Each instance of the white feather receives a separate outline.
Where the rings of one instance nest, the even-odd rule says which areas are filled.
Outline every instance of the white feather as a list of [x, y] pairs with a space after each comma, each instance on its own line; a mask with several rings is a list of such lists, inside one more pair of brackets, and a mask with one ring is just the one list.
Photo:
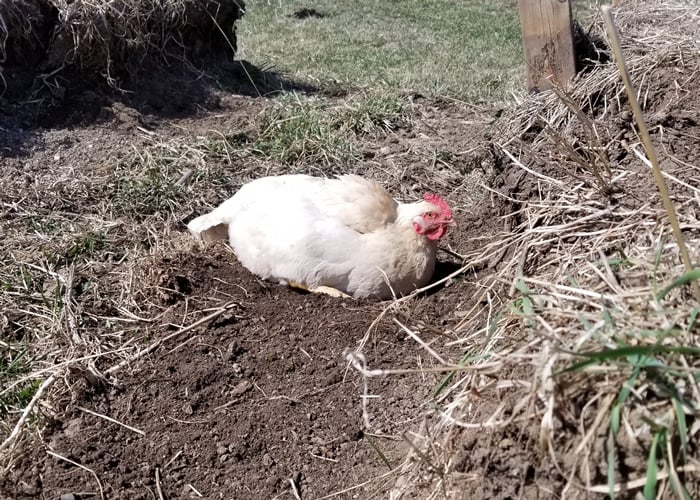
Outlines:
[[235, 195], [208, 214], [196, 218], [187, 225], [191, 233], [207, 242], [227, 238], [241, 263], [249, 270], [262, 278], [282, 282], [294, 282], [312, 289], [321, 286], [331, 287], [358, 297], [390, 298], [393, 293], [400, 295], [427, 284], [434, 270], [436, 243], [416, 233], [412, 221], [426, 211], [438, 208], [429, 203], [403, 204], [396, 203], [380, 185], [356, 176], [344, 176], [334, 179], [326, 179], [303, 175], [286, 175], [261, 178], [244, 185]]

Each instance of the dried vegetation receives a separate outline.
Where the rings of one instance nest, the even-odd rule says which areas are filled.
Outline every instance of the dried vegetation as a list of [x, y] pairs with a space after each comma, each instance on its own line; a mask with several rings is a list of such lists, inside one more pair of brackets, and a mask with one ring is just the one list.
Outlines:
[[[530, 499], [548, 493], [537, 486], [537, 476], [555, 478], [557, 497], [587, 498], [595, 495], [694, 498], [700, 493], [698, 452], [700, 392], [700, 355], [697, 319], [699, 308], [687, 283], [698, 278], [697, 270], [686, 274], [635, 125], [617, 67], [612, 63], [596, 66], [578, 78], [570, 92], [556, 91], [522, 98], [497, 144], [513, 167], [493, 196], [506, 197], [514, 211], [505, 218], [509, 228], [479, 254], [466, 256], [470, 262], [482, 262], [506, 251], [507, 257], [496, 276], [484, 279], [482, 307], [470, 311], [457, 331], [466, 350], [463, 372], [457, 371], [436, 399], [440, 423], [413, 438], [420, 448], [407, 462], [394, 493], [425, 498], [462, 497], [465, 490], [481, 492], [484, 497], [505, 493], [490, 484], [498, 471], [512, 476], [516, 491]], [[614, 11], [623, 42], [623, 51], [655, 144], [693, 263], [700, 260], [698, 149], [700, 144], [698, 123], [698, 5], [686, 2], [624, 2]], [[528, 466], [520, 470], [502, 456], [519, 456]], [[506, 453], [477, 453], [479, 446], [501, 447]], [[602, 21], [592, 29], [605, 38]], [[517, 453], [508, 453], [515, 443], [522, 447]]]
[[49, 0], [1, 0], [0, 5], [0, 61], [4, 68], [0, 73], [6, 86], [17, 78], [18, 73], [29, 73], [54, 90], [60, 87], [60, 79], [71, 75], [92, 80], [105, 79], [112, 86], [118, 86], [120, 79], [134, 75], [146, 69], [178, 62], [190, 65], [227, 54], [232, 56], [236, 49], [235, 22], [244, 14], [244, 2], [237, 0], [178, 0], [165, 2], [153, 0], [83, 1]]

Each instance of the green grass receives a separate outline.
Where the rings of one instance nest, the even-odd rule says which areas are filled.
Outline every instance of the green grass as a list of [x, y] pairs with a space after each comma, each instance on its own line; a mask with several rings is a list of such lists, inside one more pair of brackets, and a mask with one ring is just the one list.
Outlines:
[[[21, 410], [32, 398], [38, 386], [38, 381], [28, 381], [10, 387], [11, 382], [29, 373], [34, 361], [28, 347], [23, 340], [21, 332], [11, 332], [12, 327], [8, 325], [8, 328], [0, 330], [0, 389], [0, 418], [5, 418], [10, 412]], [[1, 280], [0, 284], [5, 292], [15, 291], [18, 287], [11, 286], [6, 280]]]
[[[28, 357], [26, 349], [18, 350], [9, 346], [4, 351], [0, 357], [0, 381], [3, 386], [7, 385], [12, 381], [30, 372], [32, 361]], [[38, 387], [39, 382], [35, 380], [22, 383], [9, 390], [0, 392], [0, 418], [5, 418], [11, 411], [19, 411], [27, 405], [34, 395]]]
[[29, 353], [29, 348], [22, 342], [18, 342], [11, 338], [0, 335], [0, 389], [0, 419], [5, 419], [9, 414], [19, 412], [30, 402], [39, 386], [40, 382], [36, 380], [28, 380], [14, 384], [12, 383], [29, 373], [35, 360]]
[[410, 111], [405, 100], [393, 95], [385, 94], [364, 94], [348, 99], [336, 117], [338, 126], [342, 129], [349, 130], [357, 134], [371, 134], [379, 132], [389, 132], [410, 121]]
[[327, 99], [306, 96], [294, 93], [288, 93], [280, 96], [267, 108], [258, 125], [259, 134], [253, 145], [254, 152], [288, 165], [296, 164], [343, 165], [358, 158], [359, 153], [354, 141], [358, 136], [389, 132], [410, 121], [410, 111], [406, 101], [399, 97], [384, 93], [362, 93], [347, 99], [340, 105], [332, 106]]
[[275, 100], [263, 115], [259, 125], [260, 133], [254, 144], [254, 150], [258, 153], [286, 164], [294, 164], [303, 162], [327, 164], [334, 163], [344, 164], [356, 155], [351, 144], [335, 125], [332, 110], [326, 100], [305, 97], [292, 93], [283, 95]]
[[[433, 1], [336, 2], [331, 0], [306, 1], [294, 0], [289, 2], [250, 0], [238, 29], [239, 57], [259, 66], [276, 68], [296, 80], [324, 86], [331, 85], [414, 91], [434, 96], [445, 95], [472, 100], [493, 101], [505, 98], [509, 90], [519, 87], [523, 66], [517, 3], [505, 0]], [[291, 14], [302, 8], [312, 8], [325, 16], [297, 19]]]
[[[111, 177], [104, 187], [104, 198], [109, 200], [107, 207], [112, 216], [124, 216], [140, 220], [148, 218], [178, 220], [187, 215], [187, 207], [192, 198], [192, 193], [204, 186], [222, 198], [228, 197], [235, 187], [231, 185], [231, 171], [240, 168], [249, 168], [251, 155], [287, 165], [309, 165], [338, 168], [358, 160], [360, 155], [356, 140], [367, 135], [387, 133], [411, 122], [411, 110], [406, 98], [382, 92], [367, 91], [358, 93], [340, 102], [317, 96], [309, 96], [292, 92], [282, 94], [273, 99], [257, 119], [256, 132], [249, 137], [233, 130], [230, 136], [223, 133], [213, 133], [195, 140], [157, 141], [129, 152], [120, 159]], [[86, 233], [77, 238], [64, 253], [70, 259], [105, 250], [105, 235]], [[183, 178], [189, 170], [191, 176]]]
[[[619, 462], [617, 438], [621, 431], [623, 414], [629, 416], [637, 405], [645, 407], [645, 413], [638, 425], [645, 425], [650, 428], [646, 438], [648, 450], [646, 481], [643, 492], [645, 500], [653, 500], [657, 494], [657, 474], [660, 469], [671, 472], [687, 461], [689, 437], [685, 408], [694, 411], [696, 405], [691, 394], [686, 389], [688, 379], [698, 380], [698, 373], [686, 366], [694, 366], [700, 355], [700, 349], [689, 343], [687, 337], [694, 324], [697, 312], [694, 308], [687, 330], [676, 326], [663, 330], [649, 330], [629, 331], [622, 335], [611, 323], [612, 336], [615, 346], [597, 347], [589, 351], [576, 353], [583, 360], [575, 362], [561, 372], [582, 372], [587, 369], [599, 368], [614, 366], [616, 374], [624, 375], [619, 384], [619, 390], [609, 413], [607, 452], [607, 475], [610, 498], [615, 498], [615, 483], [620, 478], [615, 468]], [[677, 475], [670, 473], [669, 478], [671, 487], [676, 497], [684, 500], [690, 498], [684, 485]], [[665, 413], [658, 410], [662, 401], [667, 403]], [[639, 442], [645, 441], [644, 434], [639, 434]], [[669, 457], [668, 450], [674, 450]], [[646, 400], [641, 396], [646, 393]]]
[[69, 262], [79, 257], [91, 257], [99, 254], [108, 247], [106, 236], [104, 234], [97, 232], [88, 230], [83, 233], [76, 236], [65, 253], [65, 257]]
[[[227, 193], [231, 191], [229, 170], [237, 167], [238, 158], [236, 151], [239, 145], [247, 139], [238, 135], [226, 136], [219, 134], [213, 134], [207, 137], [198, 137], [196, 141], [186, 141], [154, 142], [148, 146], [133, 150], [119, 161], [110, 181], [104, 187], [104, 198], [110, 200], [109, 207], [114, 215], [132, 217], [137, 220], [153, 217], [163, 219], [176, 218], [180, 215], [190, 199], [192, 186], [204, 185], [213, 190]], [[189, 170], [192, 178], [182, 178]]]
[[[357, 87], [418, 92], [430, 96], [444, 96], [489, 103], [509, 99], [510, 91], [520, 89], [524, 79], [524, 65], [517, 2], [513, 0], [403, 0], [340, 2], [332, 0], [290, 0], [247, 0], [245, 15], [238, 25], [238, 59], [245, 59], [261, 68], [273, 68], [297, 81], [323, 87]], [[596, 2], [589, 0], [573, 0], [573, 15], [587, 28], [590, 14], [596, 10]], [[323, 16], [298, 19], [293, 14], [301, 9], [313, 9]]]

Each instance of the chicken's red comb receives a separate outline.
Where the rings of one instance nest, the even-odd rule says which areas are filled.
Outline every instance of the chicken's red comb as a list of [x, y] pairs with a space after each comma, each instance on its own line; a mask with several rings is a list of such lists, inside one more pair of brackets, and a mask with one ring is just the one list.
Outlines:
[[437, 194], [431, 193], [426, 193], [423, 198], [427, 202], [435, 205], [439, 207], [441, 211], [442, 216], [447, 219], [452, 219], [452, 211], [445, 200]]

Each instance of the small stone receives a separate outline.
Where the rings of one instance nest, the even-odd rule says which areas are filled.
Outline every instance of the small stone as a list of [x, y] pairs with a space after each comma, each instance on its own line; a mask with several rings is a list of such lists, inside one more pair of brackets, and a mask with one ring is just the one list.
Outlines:
[[271, 456], [267, 453], [263, 455], [262, 463], [263, 462], [264, 467], [269, 467], [273, 465], [274, 463], [274, 461]]
[[504, 449], [511, 448], [514, 444], [513, 440], [509, 439], [510, 438], [505, 438], [499, 442], [499, 448]]
[[342, 381], [342, 377], [340, 373], [335, 372], [333, 373], [332, 373], [328, 376], [327, 377], [325, 381], [325, 385], [328, 386], [336, 384]]
[[235, 398], [242, 395], [253, 387], [251, 383], [247, 380], [243, 380], [234, 387], [231, 391], [230, 396]]

